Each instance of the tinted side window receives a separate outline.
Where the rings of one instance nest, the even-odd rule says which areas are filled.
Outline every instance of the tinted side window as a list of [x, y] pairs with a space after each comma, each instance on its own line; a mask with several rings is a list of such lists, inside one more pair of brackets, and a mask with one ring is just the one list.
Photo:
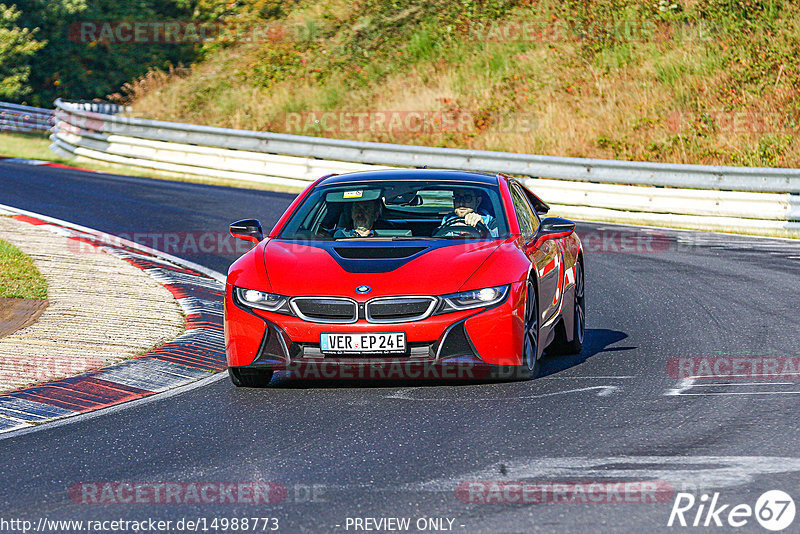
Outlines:
[[531, 193], [523, 187], [520, 187], [524, 197], [528, 203], [531, 209], [534, 216], [532, 220], [534, 227], [534, 231], [538, 230], [538, 227], [541, 222], [541, 218], [535, 207], [536, 205], [533, 198]]
[[535, 227], [538, 227], [538, 222], [523, 193], [516, 184], [512, 184], [511, 189], [512, 199], [520, 228], [522, 234], [526, 239], [533, 235]]

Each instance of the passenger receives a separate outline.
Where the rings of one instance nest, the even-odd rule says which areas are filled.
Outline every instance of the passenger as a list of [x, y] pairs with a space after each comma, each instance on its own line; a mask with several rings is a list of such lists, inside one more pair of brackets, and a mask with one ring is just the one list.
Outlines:
[[469, 189], [454, 191], [453, 195], [454, 211], [444, 216], [440, 228], [448, 226], [454, 226], [454, 227], [467, 225], [477, 228], [483, 236], [491, 236], [496, 237], [498, 234], [497, 224], [495, 218], [485, 211], [479, 209], [483, 198], [478, 191]]
[[337, 228], [334, 233], [333, 238], [356, 237], [372, 237], [375, 235], [373, 229], [374, 224], [381, 212], [382, 206], [380, 199], [365, 201], [353, 202], [350, 207], [350, 211], [352, 222], [352, 228]]

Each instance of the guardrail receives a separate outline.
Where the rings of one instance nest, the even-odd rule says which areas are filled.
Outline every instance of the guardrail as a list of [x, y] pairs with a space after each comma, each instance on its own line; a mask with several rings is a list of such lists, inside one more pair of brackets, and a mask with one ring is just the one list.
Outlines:
[[59, 153], [175, 173], [269, 183], [301, 187], [322, 174], [348, 172], [392, 166], [443, 168], [505, 173], [529, 177], [529, 185], [560, 213], [581, 218], [726, 230], [791, 233], [800, 232], [800, 169], [753, 168], [652, 163], [557, 157], [485, 151], [387, 144], [230, 129], [133, 118], [112, 114], [120, 108], [94, 109], [56, 100], [56, 121], [51, 148]]
[[0, 102], [0, 131], [23, 132], [34, 132], [49, 131], [53, 125], [54, 117], [54, 111], [46, 109], [2, 102]]

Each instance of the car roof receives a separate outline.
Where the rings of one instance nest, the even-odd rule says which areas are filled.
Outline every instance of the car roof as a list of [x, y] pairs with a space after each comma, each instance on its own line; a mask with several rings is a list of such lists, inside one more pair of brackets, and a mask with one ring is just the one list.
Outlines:
[[435, 180], [478, 183], [498, 186], [498, 177], [494, 174], [479, 172], [456, 170], [424, 169], [389, 169], [387, 170], [363, 171], [329, 176], [321, 181], [318, 186], [352, 182], [375, 181], [420, 180]]

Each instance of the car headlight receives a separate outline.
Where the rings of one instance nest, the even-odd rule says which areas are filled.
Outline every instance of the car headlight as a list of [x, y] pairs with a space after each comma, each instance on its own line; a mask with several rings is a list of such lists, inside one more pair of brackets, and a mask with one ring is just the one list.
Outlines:
[[289, 298], [281, 295], [268, 293], [256, 290], [241, 288], [235, 288], [237, 299], [243, 304], [247, 306], [273, 312], [277, 312], [290, 313], [287, 305]]
[[438, 313], [445, 313], [495, 305], [505, 299], [509, 289], [509, 285], [505, 285], [462, 292], [443, 296], [443, 305]]

